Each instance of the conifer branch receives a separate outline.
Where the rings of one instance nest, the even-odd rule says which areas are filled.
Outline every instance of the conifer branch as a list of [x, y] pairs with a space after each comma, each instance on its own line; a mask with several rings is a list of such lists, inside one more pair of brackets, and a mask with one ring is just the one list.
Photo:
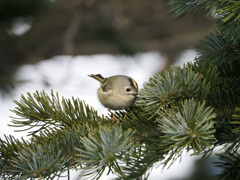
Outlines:
[[174, 108], [178, 104], [182, 102], [182, 100], [194, 97], [195, 98], [201, 100], [205, 99], [209, 92], [209, 86], [206, 81], [201, 79], [199, 74], [194, 72], [190, 66], [182, 69], [179, 67], [172, 67], [168, 70], [159, 73], [149, 80], [149, 82], [144, 84], [144, 89], [140, 91], [139, 95], [139, 99], [137, 100], [136, 104], [143, 107], [145, 111], [151, 114], [155, 114], [164, 109], [169, 107]]
[[190, 18], [194, 15], [196, 14], [196, 13], [199, 9], [199, 7], [203, 8], [206, 3], [206, 0], [170, 0], [170, 2], [169, 3], [172, 9], [170, 10], [173, 11], [175, 13], [175, 17], [181, 16], [183, 15], [186, 16], [182, 19]]
[[231, 153], [219, 154], [220, 161], [216, 162], [215, 161], [216, 166], [221, 168], [222, 170], [220, 174], [215, 178], [218, 180], [225, 180], [236, 179], [240, 179], [239, 169], [240, 163], [240, 156], [239, 152]]
[[40, 92], [36, 91], [32, 96], [29, 92], [26, 97], [22, 94], [20, 101], [14, 101], [17, 106], [13, 111], [16, 115], [21, 118], [13, 118], [11, 126], [16, 127], [29, 127], [20, 131], [28, 130], [33, 128], [38, 129], [28, 133], [32, 135], [37, 133], [51, 128], [52, 127], [56, 127], [60, 128], [67, 127], [73, 127], [77, 124], [84, 124], [90, 122], [96, 125], [99, 121], [103, 121], [104, 117], [98, 116], [96, 111], [91, 108], [83, 102], [78, 99], [73, 98], [71, 99], [65, 99], [63, 96], [60, 101], [59, 95], [52, 92], [50, 97], [44, 91]]
[[167, 150], [175, 149], [174, 153], [183, 151], [186, 148], [187, 151], [193, 150], [195, 154], [199, 154], [204, 150], [212, 145], [214, 140], [214, 134], [215, 132], [213, 119], [217, 116], [214, 114], [213, 109], [209, 107], [205, 107], [205, 102], [201, 103], [198, 102], [193, 99], [190, 100], [187, 100], [182, 103], [180, 107], [178, 107], [176, 111], [169, 109], [159, 112], [160, 117], [158, 120], [161, 129], [164, 134], [162, 138], [163, 140], [162, 144], [169, 147]]
[[207, 39], [206, 41], [202, 41], [201, 46], [198, 50], [199, 54], [201, 55], [198, 59], [198, 61], [207, 61], [213, 63], [213, 64], [218, 66], [220, 70], [227, 74], [232, 73], [238, 74], [237, 73], [238, 69], [234, 69], [237, 67], [235, 67], [239, 60], [240, 52], [239, 46], [240, 48], [240, 46], [237, 42], [237, 44], [232, 41], [230, 36], [227, 36], [223, 37], [220, 33], [216, 31], [214, 35], [213, 33], [206, 37]]
[[123, 176], [121, 164], [122, 164], [127, 154], [132, 151], [133, 145], [131, 142], [131, 138], [135, 132], [129, 129], [126, 131], [122, 131], [121, 126], [116, 125], [114, 126], [106, 127], [102, 127], [99, 131], [93, 134], [89, 134], [89, 137], [81, 137], [81, 141], [84, 146], [84, 149], [76, 149], [79, 153], [78, 157], [74, 161], [79, 162], [85, 161], [86, 165], [90, 165], [85, 170], [85, 175], [89, 176], [95, 179], [100, 177], [108, 166], [109, 170]]

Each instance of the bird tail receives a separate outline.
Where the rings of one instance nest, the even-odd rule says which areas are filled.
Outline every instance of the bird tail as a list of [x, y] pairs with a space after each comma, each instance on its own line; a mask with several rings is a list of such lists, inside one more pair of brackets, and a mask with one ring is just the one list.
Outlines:
[[95, 74], [90, 74], [92, 75], [88, 75], [88, 76], [93, 78], [97, 80], [102, 83], [105, 81], [105, 78], [103, 77], [99, 74], [93, 75]]

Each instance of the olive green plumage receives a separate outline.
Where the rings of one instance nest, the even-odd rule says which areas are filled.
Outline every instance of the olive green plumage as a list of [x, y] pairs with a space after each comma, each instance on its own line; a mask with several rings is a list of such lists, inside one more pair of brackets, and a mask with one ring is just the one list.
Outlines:
[[136, 99], [136, 97], [138, 93], [138, 86], [135, 80], [127, 76], [121, 75], [117, 75], [106, 78], [102, 77], [99, 73], [95, 75], [91, 74], [89, 76], [97, 80], [101, 83], [101, 85], [97, 92], [98, 94], [99, 101], [101, 102], [103, 106], [112, 110], [118, 110], [125, 109], [133, 105]]

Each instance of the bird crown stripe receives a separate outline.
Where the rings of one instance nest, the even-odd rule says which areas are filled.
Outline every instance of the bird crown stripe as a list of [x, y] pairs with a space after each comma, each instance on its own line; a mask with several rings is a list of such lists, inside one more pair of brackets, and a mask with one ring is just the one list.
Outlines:
[[135, 80], [131, 79], [132, 82], [134, 87], [137, 88], [138, 86]]

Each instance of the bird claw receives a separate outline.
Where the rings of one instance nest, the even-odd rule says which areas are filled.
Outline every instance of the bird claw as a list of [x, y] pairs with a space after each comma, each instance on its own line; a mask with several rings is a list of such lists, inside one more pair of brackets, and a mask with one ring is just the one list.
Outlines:
[[110, 111], [111, 116], [111, 120], [114, 122], [118, 122], [119, 120], [113, 112], [108, 108], [109, 113]]

